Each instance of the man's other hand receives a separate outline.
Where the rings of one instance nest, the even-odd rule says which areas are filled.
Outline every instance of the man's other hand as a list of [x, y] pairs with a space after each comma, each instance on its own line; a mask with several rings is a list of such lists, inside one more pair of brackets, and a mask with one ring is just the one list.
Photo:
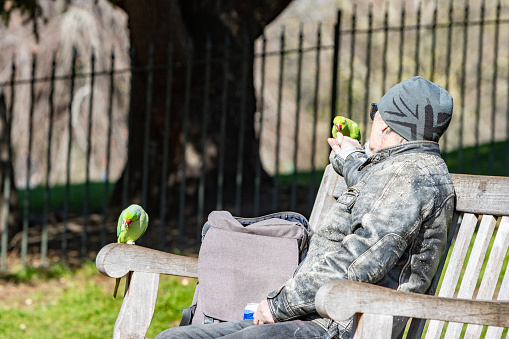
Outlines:
[[336, 154], [337, 154], [342, 150], [352, 148], [359, 148], [361, 147], [360, 143], [356, 140], [349, 137], [345, 137], [340, 133], [339, 132], [336, 139], [332, 138], [328, 138], [327, 140], [331, 148], [334, 152]]
[[270, 311], [267, 300], [262, 300], [259, 304], [259, 305], [253, 316], [253, 323], [256, 325], [264, 324], [273, 323], [275, 322]]

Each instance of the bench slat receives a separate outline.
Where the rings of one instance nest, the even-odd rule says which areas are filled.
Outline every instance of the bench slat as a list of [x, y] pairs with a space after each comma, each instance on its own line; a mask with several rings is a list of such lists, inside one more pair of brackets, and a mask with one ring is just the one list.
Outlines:
[[496, 223], [496, 219], [490, 215], [483, 215], [471, 252], [463, 277], [462, 282], [457, 297], [468, 299], [473, 297], [473, 296], [478, 279], [490, 241], [491, 241]]
[[[460, 275], [463, 264], [459, 265], [450, 263], [463, 263], [465, 259], [477, 222], [477, 217], [473, 214], [465, 213], [462, 220], [449, 262], [438, 296], [445, 297], [452, 297]], [[428, 329], [425, 338], [428, 339], [439, 337], [443, 327], [444, 321], [430, 321]]]
[[451, 174], [457, 197], [456, 211], [480, 214], [487, 214], [505, 216], [509, 215], [509, 180], [505, 177], [456, 174]]
[[384, 339], [391, 339], [391, 335], [393, 322], [393, 317], [385, 315], [377, 315], [366, 313], [362, 314], [358, 312], [354, 317], [354, 323], [355, 333], [353, 333], [353, 339], [371, 338]]
[[319, 224], [319, 221], [330, 208], [334, 202], [334, 192], [337, 186], [346, 186], [345, 182], [343, 177], [341, 177], [336, 173], [331, 165], [328, 165], [325, 169], [324, 174], [322, 178], [321, 184], [317, 193], [311, 214], [309, 219], [309, 223], [315, 232]]
[[[506, 177], [458, 174], [451, 174], [457, 197], [456, 207], [456, 211], [479, 214], [485, 214], [505, 216], [509, 216], [509, 182]], [[347, 188], [343, 178], [336, 174], [331, 165], [328, 165], [324, 174], [325, 183], [323, 193], [330, 193], [332, 188], [331, 199], [324, 199], [323, 196], [317, 195], [316, 202], [321, 202], [318, 210], [312, 209], [317, 218], [321, 212], [326, 210], [327, 203], [333, 201], [332, 198], [336, 198]]]
[[131, 338], [134, 339], [143, 339], [150, 325], [154, 313], [157, 295], [159, 280], [159, 274], [140, 272], [133, 272], [131, 282], [125, 296], [117, 319], [114, 326], [114, 330], [113, 339]]
[[[457, 298], [468, 299], [472, 299], [475, 291], [476, 286], [488, 247], [491, 240], [496, 223], [496, 219], [490, 215], [484, 215], [481, 220], [480, 224], [464, 274]], [[461, 334], [463, 323], [450, 323], [446, 330], [445, 339], [457, 339]], [[456, 263], [461, 267], [461, 263]]]
[[[483, 300], [488, 300], [493, 299], [494, 294], [504, 261], [509, 245], [509, 222], [501, 222], [498, 229], [484, 273], [476, 299]], [[464, 338], [480, 338], [483, 326], [468, 324]]]
[[500, 339], [502, 336], [504, 328], [500, 327], [489, 326], [485, 336], [485, 338], [496, 339]]
[[[497, 300], [504, 301], [509, 300], [509, 270], [506, 270], [503, 280], [498, 293]], [[498, 339], [502, 337], [503, 331], [503, 327], [499, 327], [489, 326], [486, 333], [485, 338], [489, 338]], [[503, 217], [499, 226], [499, 233], [501, 229], [509, 229], [509, 217]], [[502, 262], [503, 264], [503, 259]]]

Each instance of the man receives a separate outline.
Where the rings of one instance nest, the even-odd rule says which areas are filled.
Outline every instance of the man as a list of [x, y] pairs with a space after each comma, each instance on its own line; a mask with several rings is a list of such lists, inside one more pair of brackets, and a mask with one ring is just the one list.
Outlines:
[[[159, 338], [286, 338], [290, 337], [313, 338], [349, 338], [353, 321], [337, 322], [322, 318], [316, 313], [315, 296], [320, 286], [333, 279], [346, 279], [366, 282], [404, 291], [423, 293], [428, 289], [444, 251], [455, 202], [453, 185], [446, 166], [439, 153], [438, 140], [447, 128], [451, 119], [453, 106], [452, 97], [445, 89], [420, 77], [414, 77], [391, 88], [370, 111], [373, 122], [370, 139], [365, 151], [356, 140], [341, 135], [328, 141], [332, 149], [330, 161], [336, 171], [345, 178], [348, 188], [338, 199], [324, 218], [312, 238], [307, 256], [290, 279], [282, 286], [268, 295], [267, 299], [261, 301], [253, 320], [171, 329], [160, 334]], [[398, 336], [404, 327], [404, 319], [396, 319], [392, 336]]]

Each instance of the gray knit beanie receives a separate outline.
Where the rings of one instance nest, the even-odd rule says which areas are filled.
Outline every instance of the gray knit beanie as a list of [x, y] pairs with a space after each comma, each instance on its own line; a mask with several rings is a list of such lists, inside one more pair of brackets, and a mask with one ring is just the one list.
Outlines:
[[438, 85], [418, 76], [402, 82], [394, 86], [378, 101], [377, 106], [382, 118], [389, 126], [393, 130], [408, 141], [422, 140], [426, 140], [438, 142], [439, 138], [446, 130], [451, 120], [453, 108], [453, 100], [449, 92]]

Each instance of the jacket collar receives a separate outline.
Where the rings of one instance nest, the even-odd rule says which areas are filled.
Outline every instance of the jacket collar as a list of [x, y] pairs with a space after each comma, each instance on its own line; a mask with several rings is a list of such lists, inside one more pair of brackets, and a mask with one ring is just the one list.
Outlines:
[[359, 171], [370, 164], [375, 164], [382, 161], [387, 158], [391, 156], [398, 155], [405, 152], [415, 151], [422, 152], [427, 152], [432, 153], [439, 156], [440, 154], [439, 144], [437, 142], [429, 141], [410, 141], [402, 144], [389, 147], [380, 150], [375, 154], [368, 158], [358, 169]]

